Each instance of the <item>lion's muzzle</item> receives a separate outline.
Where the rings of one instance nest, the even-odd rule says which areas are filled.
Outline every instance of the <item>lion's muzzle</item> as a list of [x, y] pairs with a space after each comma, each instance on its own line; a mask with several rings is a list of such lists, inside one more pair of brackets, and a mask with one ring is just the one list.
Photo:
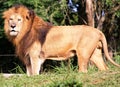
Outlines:
[[16, 23], [12, 23], [11, 25], [10, 23], [10, 36], [17, 36], [18, 35], [18, 31], [16, 25]]
[[18, 33], [18, 31], [12, 30], [10, 32], [11, 37], [12, 36], [16, 36]]
[[15, 22], [14, 24], [13, 22], [11, 25], [11, 29], [12, 27], [14, 29], [16, 26]]

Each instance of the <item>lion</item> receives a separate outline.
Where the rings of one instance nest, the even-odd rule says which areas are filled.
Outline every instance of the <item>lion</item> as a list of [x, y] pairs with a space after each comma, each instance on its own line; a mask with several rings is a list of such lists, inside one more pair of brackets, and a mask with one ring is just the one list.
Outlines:
[[[78, 59], [79, 72], [87, 72], [88, 64], [89, 60], [90, 61], [94, 62], [97, 67], [102, 70], [106, 70], [107, 68], [102, 58], [103, 57], [98, 57], [100, 56], [95, 53], [99, 52], [99, 47], [101, 47], [103, 49], [107, 59], [113, 64], [119, 67], [120, 67], [120, 65], [114, 62], [110, 57], [108, 53], [107, 42], [105, 37], [103, 33], [99, 30], [95, 28], [85, 25], [64, 26], [55, 26], [49, 23], [44, 21], [43, 19], [36, 15], [34, 11], [29, 9], [26, 7], [22, 5], [16, 5], [3, 12], [4, 23], [4, 27], [5, 33], [10, 41], [14, 44], [16, 49], [16, 53], [19, 57], [20, 60], [25, 64], [27, 73], [28, 76], [33, 75], [38, 75], [40, 70], [41, 65], [43, 64], [46, 59], [57, 60], [66, 60], [76, 55]], [[100, 43], [103, 46], [99, 46]]]

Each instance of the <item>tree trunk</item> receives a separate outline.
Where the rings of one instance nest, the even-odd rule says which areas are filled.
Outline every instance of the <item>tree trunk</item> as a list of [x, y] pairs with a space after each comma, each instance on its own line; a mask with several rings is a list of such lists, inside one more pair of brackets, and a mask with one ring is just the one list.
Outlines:
[[86, 11], [88, 23], [88, 25], [94, 27], [94, 15], [93, 4], [92, 0], [86, 0]]

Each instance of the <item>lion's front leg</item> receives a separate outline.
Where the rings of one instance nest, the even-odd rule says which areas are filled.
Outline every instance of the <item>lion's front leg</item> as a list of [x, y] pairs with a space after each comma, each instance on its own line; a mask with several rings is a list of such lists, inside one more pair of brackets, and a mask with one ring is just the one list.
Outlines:
[[44, 63], [45, 59], [41, 58], [31, 58], [31, 65], [32, 71], [32, 75], [39, 75], [39, 72], [41, 68], [41, 65]]
[[32, 75], [32, 71], [31, 64], [27, 65], [26, 66], [27, 74], [28, 76]]
[[32, 56], [30, 59], [31, 63], [32, 75], [39, 75], [39, 72], [41, 68], [41, 65], [44, 63], [45, 59], [37, 57], [33, 58]]
[[[31, 70], [32, 71], [32, 75], [39, 75], [39, 72], [42, 64], [44, 63], [45, 59], [44, 58], [40, 58], [40, 56], [41, 46], [39, 42], [34, 42], [32, 46], [31, 46], [29, 51], [30, 61], [31, 66], [27, 68], [29, 69], [27, 70]], [[31, 75], [31, 72], [30, 73]]]
[[30, 64], [28, 65], [26, 65], [27, 74], [28, 76], [35, 75], [39, 75], [39, 72], [41, 68], [41, 66], [44, 62], [46, 60], [38, 57], [34, 58], [30, 57]]

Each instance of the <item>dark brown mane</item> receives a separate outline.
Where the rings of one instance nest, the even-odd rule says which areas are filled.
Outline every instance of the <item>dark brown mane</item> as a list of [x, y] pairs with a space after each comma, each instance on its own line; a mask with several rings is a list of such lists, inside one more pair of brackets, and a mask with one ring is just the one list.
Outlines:
[[37, 29], [39, 41], [40, 41], [41, 45], [43, 45], [46, 39], [46, 36], [52, 26], [52, 24], [47, 22], [46, 21], [46, 26], [43, 27], [39, 29]]
[[15, 10], [19, 9], [22, 5], [23, 7], [23, 5], [16, 4], [13, 6], [15, 9]]

